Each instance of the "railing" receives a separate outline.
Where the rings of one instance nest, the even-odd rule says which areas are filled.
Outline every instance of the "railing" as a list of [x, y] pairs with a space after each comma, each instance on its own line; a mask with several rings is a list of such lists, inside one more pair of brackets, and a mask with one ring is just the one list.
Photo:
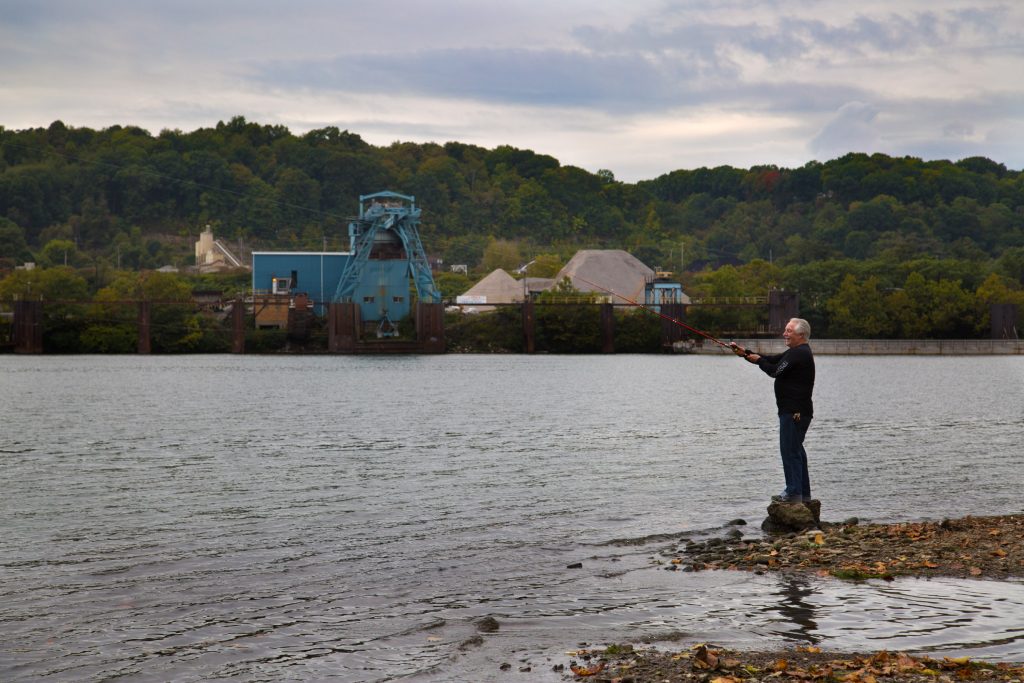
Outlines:
[[769, 302], [767, 296], [733, 296], [731, 297], [715, 297], [691, 298], [690, 305], [727, 306], [754, 305], [767, 305]]

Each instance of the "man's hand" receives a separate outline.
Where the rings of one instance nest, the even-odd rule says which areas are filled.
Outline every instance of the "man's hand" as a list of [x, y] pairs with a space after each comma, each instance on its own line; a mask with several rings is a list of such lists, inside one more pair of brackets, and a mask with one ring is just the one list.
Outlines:
[[729, 346], [736, 355], [745, 358], [748, 362], [757, 363], [760, 359], [760, 355], [752, 352], [739, 346], [734, 342], [730, 342]]

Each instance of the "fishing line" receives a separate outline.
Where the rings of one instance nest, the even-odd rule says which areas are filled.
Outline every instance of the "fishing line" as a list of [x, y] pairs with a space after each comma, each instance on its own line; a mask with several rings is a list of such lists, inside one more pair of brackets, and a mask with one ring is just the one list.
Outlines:
[[730, 344], [726, 343], [703, 331], [689, 325], [677, 319], [662, 313], [612, 290], [596, 284], [576, 274], [574, 278], [583, 282], [597, 289], [611, 294], [662, 318], [693, 332], [725, 348], [731, 349]]

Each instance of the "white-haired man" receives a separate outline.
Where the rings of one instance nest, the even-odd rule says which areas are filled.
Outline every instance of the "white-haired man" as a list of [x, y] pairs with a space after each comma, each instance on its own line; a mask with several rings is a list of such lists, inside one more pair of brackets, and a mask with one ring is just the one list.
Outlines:
[[762, 356], [731, 343], [734, 353], [757, 365], [764, 372], [775, 379], [774, 388], [780, 424], [780, 448], [786, 485], [784, 492], [771, 498], [779, 502], [805, 502], [811, 500], [811, 494], [806, 453], [803, 442], [813, 416], [812, 396], [815, 377], [815, 365], [812, 351], [808, 343], [811, 332], [809, 323], [805, 319], [793, 318], [787, 323], [783, 335], [788, 349], [782, 354]]

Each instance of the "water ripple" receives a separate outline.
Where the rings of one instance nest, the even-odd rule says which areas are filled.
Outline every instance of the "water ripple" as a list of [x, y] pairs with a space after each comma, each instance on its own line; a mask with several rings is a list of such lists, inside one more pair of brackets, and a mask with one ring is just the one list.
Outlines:
[[[733, 572], [682, 574], [652, 563], [682, 538], [720, 533], [724, 521], [743, 516], [755, 527], [780, 479], [770, 381], [728, 357], [415, 357], [398, 359], [329, 357], [4, 357], [0, 475], [5, 532], [0, 540], [0, 637], [9, 656], [0, 663], [2, 680], [129, 678], [135, 680], [267, 679], [384, 680], [412, 674], [425, 680], [471, 679], [511, 653], [542, 659], [586, 641], [681, 637], [751, 647], [796, 641], [843, 649], [885, 648], [1024, 660], [1024, 588], [1021, 584], [946, 580], [846, 583], [827, 580], [790, 581]], [[819, 359], [818, 414], [808, 438], [813, 478], [827, 518], [913, 519], [1018, 512], [1024, 366], [1019, 358], [827, 358]], [[462, 648], [481, 616], [497, 617], [503, 626], [478, 646]], [[945, 401], [943, 386], [956, 371], [958, 401]]]

